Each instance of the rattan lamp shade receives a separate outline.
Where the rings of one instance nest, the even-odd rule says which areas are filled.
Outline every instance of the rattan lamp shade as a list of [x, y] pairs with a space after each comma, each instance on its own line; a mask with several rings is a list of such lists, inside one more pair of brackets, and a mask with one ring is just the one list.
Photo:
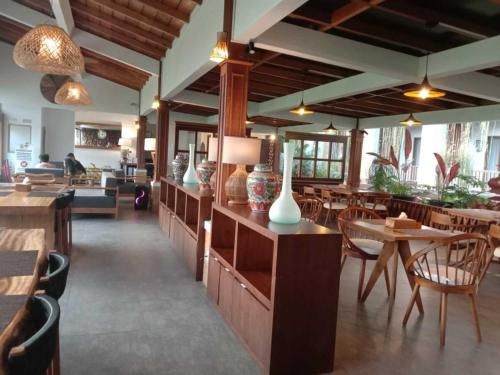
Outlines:
[[92, 102], [89, 94], [84, 86], [79, 82], [73, 82], [71, 81], [66, 83], [58, 89], [55, 97], [55, 101], [57, 104], [72, 105], [88, 105]]
[[59, 27], [51, 25], [39, 25], [28, 32], [16, 43], [13, 54], [13, 58], [16, 64], [25, 69], [51, 74], [64, 75], [75, 75], [83, 72], [84, 68], [84, 61], [79, 47], [74, 43], [66, 32]]

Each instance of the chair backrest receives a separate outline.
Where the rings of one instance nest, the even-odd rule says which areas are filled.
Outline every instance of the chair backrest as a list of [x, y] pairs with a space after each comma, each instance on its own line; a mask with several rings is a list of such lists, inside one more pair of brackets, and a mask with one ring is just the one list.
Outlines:
[[69, 258], [65, 255], [57, 252], [51, 252], [49, 255], [49, 272], [46, 276], [42, 277], [39, 284], [39, 288], [45, 290], [47, 295], [57, 300], [62, 296], [65, 291], [70, 264]]
[[316, 197], [316, 193], [314, 188], [310, 186], [304, 186], [303, 189], [303, 193], [304, 197], [308, 198], [315, 197]]
[[64, 192], [57, 197], [55, 201], [56, 207], [56, 209], [63, 209], [69, 206], [74, 199], [74, 193], [72, 194], [68, 192]]
[[445, 230], [449, 230], [452, 225], [453, 224], [450, 216], [449, 215], [436, 212], [431, 212], [430, 226], [437, 229]]
[[56, 177], [64, 177], [64, 168], [62, 167], [59, 167], [55, 168], [26, 168], [25, 171], [26, 174], [34, 174], [38, 175], [43, 174], [50, 174]]
[[343, 238], [343, 247], [350, 252], [355, 253], [362, 255], [367, 255], [364, 251], [351, 242], [351, 238], [365, 238], [366, 234], [359, 232], [348, 226], [347, 222], [356, 220], [375, 219], [382, 219], [376, 212], [363, 207], [349, 207], [339, 213], [338, 218], [339, 228], [342, 234]]
[[321, 198], [327, 200], [331, 199], [331, 193], [330, 191], [325, 189], [321, 189]]
[[323, 206], [323, 202], [316, 198], [307, 198], [301, 199], [298, 203], [301, 210], [301, 217], [306, 221], [310, 221], [316, 223], [319, 219]]
[[488, 235], [492, 243], [495, 247], [499, 247], [500, 245], [500, 225], [495, 224], [491, 224], [489, 228]]
[[493, 248], [491, 243], [486, 236], [478, 233], [464, 233], [435, 242], [411, 256], [407, 261], [405, 265], [406, 269], [417, 277], [425, 279], [429, 282], [443, 286], [450, 287], [476, 287], [482, 279], [491, 261], [493, 253]]
[[58, 334], [60, 311], [57, 301], [48, 296], [35, 296], [30, 300], [29, 315], [26, 326], [30, 325], [30, 330], [23, 335], [27, 339], [21, 338], [23, 341], [9, 351], [7, 362], [7, 373], [11, 375], [40, 375], [45, 374], [51, 363], [55, 351]]

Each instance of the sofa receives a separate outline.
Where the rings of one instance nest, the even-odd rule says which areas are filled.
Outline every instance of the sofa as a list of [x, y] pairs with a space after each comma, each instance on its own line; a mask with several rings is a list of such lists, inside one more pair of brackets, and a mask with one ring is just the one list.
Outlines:
[[69, 177], [65, 176], [65, 169], [63, 168], [26, 168], [24, 173], [27, 174], [50, 174], [54, 175], [57, 184], [58, 183], [69, 184]]
[[118, 202], [119, 196], [119, 192], [116, 187], [114, 188], [108, 188], [96, 186], [75, 186], [75, 195], [72, 207], [72, 213], [83, 214], [109, 214], [113, 215], [115, 219], [118, 217], [119, 206]]
[[144, 171], [144, 175], [139, 176], [125, 176], [123, 171], [119, 170], [103, 170], [101, 177], [101, 187], [106, 188], [117, 188], [120, 197], [135, 197], [135, 189], [137, 185], [146, 186], [147, 180], [146, 171]]

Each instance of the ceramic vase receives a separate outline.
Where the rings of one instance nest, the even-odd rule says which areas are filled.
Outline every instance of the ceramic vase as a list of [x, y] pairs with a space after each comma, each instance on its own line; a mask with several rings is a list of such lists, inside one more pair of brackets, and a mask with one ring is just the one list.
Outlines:
[[292, 192], [291, 180], [292, 176], [293, 149], [290, 143], [287, 142], [283, 144], [284, 150], [284, 162], [283, 181], [281, 191], [278, 198], [271, 207], [269, 213], [269, 217], [272, 222], [284, 224], [295, 224], [301, 221], [301, 212], [299, 207], [293, 197]]
[[247, 182], [248, 201], [252, 211], [261, 212], [268, 212], [276, 196], [277, 186], [277, 181], [276, 177], [272, 172], [271, 166], [267, 164], [258, 164], [254, 166], [254, 171], [248, 175]]
[[175, 159], [172, 162], [172, 167], [175, 181], [181, 182], [188, 166], [188, 160], [185, 155], [181, 154], [177, 154]]
[[211, 178], [214, 173], [216, 169], [216, 162], [204, 160], [198, 164], [196, 171], [197, 176], [199, 180], [200, 189], [211, 189]]
[[183, 183], [188, 184], [195, 184], [199, 182], [194, 165], [194, 159], [195, 153], [194, 149], [195, 145], [193, 144], [189, 144], [189, 160], [187, 169], [183, 177]]

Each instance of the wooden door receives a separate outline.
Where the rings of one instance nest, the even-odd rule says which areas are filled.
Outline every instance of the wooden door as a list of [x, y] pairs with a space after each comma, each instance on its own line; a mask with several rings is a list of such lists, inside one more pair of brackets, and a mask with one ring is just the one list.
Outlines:
[[218, 304], [219, 300], [219, 288], [220, 278], [221, 266], [217, 258], [213, 254], [209, 254], [207, 284], [207, 293], [210, 299], [213, 303]]
[[234, 278], [230, 269], [221, 265], [220, 277], [219, 296], [219, 307], [222, 313], [226, 320], [231, 321], [232, 297], [232, 292], [233, 288]]
[[245, 288], [242, 294], [241, 305], [241, 309], [245, 311], [248, 316], [245, 318], [246, 323], [243, 329], [246, 343], [256, 357], [267, 370], [269, 368], [271, 347], [271, 312], [263, 305]]
[[232, 294], [232, 309], [231, 318], [233, 326], [243, 341], [247, 342], [247, 339], [244, 334], [248, 325], [249, 312], [242, 303], [246, 297], [247, 292], [246, 290], [246, 286], [237, 279], [235, 278], [233, 283]]
[[197, 251], [197, 240], [195, 239], [186, 231], [185, 234], [183, 246], [183, 254], [186, 261], [190, 270], [191, 270], [194, 275], [196, 275], [197, 267], [197, 261], [196, 257]]

